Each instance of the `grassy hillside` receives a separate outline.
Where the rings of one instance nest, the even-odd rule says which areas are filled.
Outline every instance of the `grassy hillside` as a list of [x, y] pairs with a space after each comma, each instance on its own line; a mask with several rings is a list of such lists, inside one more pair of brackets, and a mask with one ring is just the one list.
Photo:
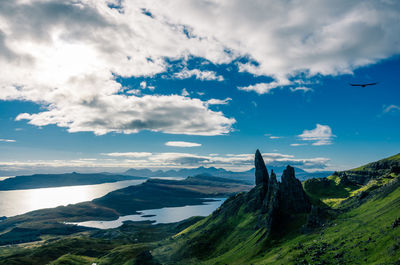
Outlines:
[[382, 169], [390, 169], [390, 167], [396, 165], [398, 166], [400, 163], [400, 153], [395, 155], [394, 155], [380, 160], [375, 162], [372, 162], [357, 168], [350, 170], [353, 171], [360, 171], [371, 170], [375, 170], [380, 167], [382, 167]]
[[18, 247], [0, 248], [0, 264], [90, 264], [95, 261], [98, 265], [113, 264], [186, 264], [207, 264], [233, 265], [251, 264], [255, 265], [270, 264], [400, 264], [400, 177], [393, 163], [398, 156], [393, 156], [389, 164], [387, 158], [369, 166], [360, 167], [364, 171], [374, 171], [374, 177], [364, 184], [352, 181], [349, 171], [338, 172], [327, 178], [307, 180], [303, 184], [304, 189], [311, 199], [313, 207], [309, 214], [294, 214], [280, 220], [274, 231], [269, 231], [259, 223], [261, 209], [257, 208], [260, 204], [259, 196], [262, 192], [262, 187], [258, 186], [248, 192], [239, 193], [226, 200], [224, 204], [211, 215], [205, 218], [194, 218], [176, 224], [154, 225], [147, 223], [128, 223], [117, 229], [85, 232], [77, 235], [47, 238], [47, 241]]
[[223, 178], [207, 176], [196, 176], [181, 180], [172, 180], [150, 179], [139, 185], [131, 186], [111, 192], [104, 196], [90, 202], [86, 202], [65, 206], [61, 206], [54, 208], [37, 210], [21, 215], [8, 218], [0, 222], [0, 245], [21, 243], [39, 240], [45, 235], [68, 235], [89, 229], [82, 227], [78, 227], [64, 224], [64, 222], [74, 222], [94, 220], [114, 220], [123, 215], [136, 214], [141, 210], [150, 209], [157, 209], [165, 207], [173, 207], [189, 205], [198, 205], [211, 200], [204, 198], [217, 197], [226, 197], [237, 192], [249, 190], [252, 186], [246, 184], [241, 181], [233, 181]]
[[133, 264], [140, 258], [139, 265], [152, 264], [149, 257], [141, 254], [157, 247], [159, 241], [173, 236], [201, 219], [200, 217], [193, 217], [177, 223], [152, 225], [151, 222], [128, 222], [119, 228], [82, 233], [74, 235], [61, 237], [47, 237], [47, 239], [40, 242], [33, 242], [16, 246], [0, 247], [0, 264], [8, 265], [19, 264], [29, 265], [46, 264], [92, 264], [93, 262], [104, 265]]
[[[349, 180], [345, 174], [337, 173], [325, 179], [313, 179], [305, 181], [303, 185], [306, 192], [312, 200], [313, 204], [321, 209], [321, 225], [311, 230], [302, 229], [307, 217], [300, 215], [295, 216], [269, 237], [265, 237], [265, 228], [257, 228], [257, 212], [247, 215], [245, 210], [249, 203], [244, 193], [235, 197], [243, 196], [242, 205], [237, 205], [237, 210], [226, 215], [220, 214], [221, 210], [217, 211], [212, 215], [177, 234], [172, 241], [154, 250], [154, 256], [160, 260], [162, 264], [367, 264], [396, 264], [400, 259], [400, 227], [391, 227], [396, 219], [400, 217], [400, 180], [399, 175], [393, 172], [393, 164], [386, 161], [396, 161], [398, 155], [363, 168], [372, 168], [376, 175], [376, 167], [383, 174], [375, 176], [364, 185]], [[230, 208], [229, 200], [220, 208]]]
[[[305, 220], [299, 216], [286, 227], [286, 233], [268, 238], [263, 238], [265, 229], [253, 229], [256, 223], [255, 216], [243, 214], [242, 207], [237, 214], [220, 223], [221, 216], [213, 219], [212, 215], [175, 235], [173, 242], [165, 245], [153, 251], [154, 255], [164, 264], [367, 264], [395, 264], [400, 258], [400, 227], [392, 228], [394, 221], [400, 217], [400, 178], [397, 176], [385, 184], [381, 185], [363, 199], [359, 197], [350, 195], [343, 203], [337, 206], [334, 218], [326, 221], [324, 225], [307, 234], [302, 234], [300, 229]], [[335, 188], [341, 197], [347, 193], [346, 189]], [[212, 229], [216, 224], [221, 230]], [[357, 194], [356, 190], [351, 190]]]

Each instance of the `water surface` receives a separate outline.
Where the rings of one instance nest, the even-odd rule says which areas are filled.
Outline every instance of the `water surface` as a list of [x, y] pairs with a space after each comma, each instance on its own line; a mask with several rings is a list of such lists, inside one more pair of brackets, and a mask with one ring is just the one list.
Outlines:
[[90, 201], [96, 198], [103, 196], [111, 191], [133, 185], [137, 185], [145, 181], [147, 179], [130, 180], [92, 185], [69, 186], [48, 188], [4, 191], [0, 191], [0, 217], [5, 216], [9, 217], [25, 213], [31, 211], [46, 208], [51, 208], [63, 205], [73, 204], [85, 201]]
[[[193, 216], [207, 216], [219, 207], [226, 199], [224, 198], [213, 198], [214, 201], [209, 202], [199, 205], [193, 205], [177, 207], [166, 207], [159, 209], [143, 210], [140, 215], [132, 215], [122, 216], [118, 219], [113, 221], [88, 221], [76, 223], [70, 223], [73, 224], [89, 227], [104, 229], [116, 228], [122, 225], [124, 221], [146, 221], [144, 220], [155, 221], [154, 224], [161, 223], [169, 223], [178, 222]], [[144, 217], [148, 215], [150, 217]]]

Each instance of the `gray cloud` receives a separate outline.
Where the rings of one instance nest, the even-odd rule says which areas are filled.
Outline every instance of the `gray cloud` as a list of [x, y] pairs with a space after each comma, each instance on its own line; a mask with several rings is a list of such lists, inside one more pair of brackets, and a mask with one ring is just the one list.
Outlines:
[[[332, 2], [305, 0], [300, 5], [294, 1], [239, 1], [165, 0], [161, 6], [156, 0], [121, 2], [120, 8], [110, 8], [107, 1], [75, 1], [71, 0], [49, 1], [4, 1], [0, 2], [0, 90], [0, 100], [21, 100], [34, 102], [42, 106], [42, 112], [20, 114], [16, 120], [28, 120], [32, 125], [41, 126], [52, 124], [67, 128], [69, 132], [90, 131], [99, 134], [111, 132], [134, 133], [140, 130], [147, 130], [178, 134], [215, 135], [229, 133], [235, 120], [209, 108], [208, 102], [196, 99], [165, 95], [142, 96], [133, 90], [129, 96], [120, 95], [124, 90], [114, 76], [128, 77], [151, 76], [168, 71], [171, 66], [166, 58], [176, 60], [200, 57], [214, 64], [227, 64], [246, 56], [257, 63], [238, 63], [240, 71], [272, 77], [273, 82], [256, 84], [241, 88], [263, 94], [281, 86], [289, 86], [296, 90], [306, 91], [302, 82], [292, 79], [301, 72], [305, 78], [317, 75], [333, 75], [352, 72], [355, 68], [371, 64], [400, 52], [400, 22], [400, 3], [396, 1], [350, 1], [341, 0]], [[187, 74], [206, 79], [223, 79], [214, 73], [193, 69]]]
[[[190, 153], [161, 153], [139, 152], [114, 152], [112, 153], [104, 153], [98, 158], [85, 158], [70, 160], [40, 160], [18, 161], [0, 161], [0, 173], [4, 175], [11, 174], [25, 174], [45, 172], [56, 172], [60, 173], [68, 171], [93, 172], [105, 171], [120, 172], [124, 169], [132, 168], [180, 168], [204, 166], [208, 167], [212, 166], [229, 170], [240, 171], [244, 171], [254, 167], [254, 154], [215, 154], [201, 155]], [[290, 155], [275, 153], [264, 153], [263, 156], [267, 165], [274, 166], [282, 166], [291, 165], [306, 169], [322, 169], [328, 166], [329, 159], [321, 157], [311, 158], [298, 158]]]
[[[219, 155], [215, 154], [205, 155], [200, 155], [189, 153], [154, 153], [142, 156], [138, 156], [134, 151], [133, 153], [118, 153], [102, 154], [115, 157], [117, 156], [129, 158], [129, 163], [134, 167], [166, 167], [211, 166], [219, 167], [238, 170], [246, 170], [254, 166], [254, 154], [233, 154]], [[291, 155], [276, 153], [263, 153], [263, 156], [265, 163], [271, 166], [281, 166], [292, 165], [309, 169], [319, 169], [326, 168], [329, 161], [329, 159], [320, 157], [314, 158], [297, 158]]]
[[209, 110], [207, 103], [197, 99], [192, 99], [185, 97], [176, 95], [170, 96], [146, 96], [140, 97], [132, 96], [128, 97], [121, 95], [108, 95], [87, 104], [78, 104], [74, 102], [71, 104], [65, 104], [68, 100], [59, 105], [51, 105], [48, 110], [35, 114], [22, 113], [15, 119], [20, 120], [27, 119], [32, 125], [43, 126], [51, 124], [55, 124], [61, 127], [67, 127], [69, 132], [92, 131], [99, 135], [111, 132], [134, 133], [140, 130], [160, 131], [172, 134], [213, 135], [218, 135], [228, 133], [235, 120], [224, 117], [222, 113]]

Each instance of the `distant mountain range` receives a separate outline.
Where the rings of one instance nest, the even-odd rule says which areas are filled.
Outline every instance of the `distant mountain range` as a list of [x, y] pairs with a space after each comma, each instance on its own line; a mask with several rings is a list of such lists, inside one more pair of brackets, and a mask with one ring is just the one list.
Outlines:
[[38, 174], [22, 176], [18, 176], [0, 181], [0, 190], [7, 190], [30, 189], [42, 188], [55, 187], [68, 186], [85, 185], [90, 185], [106, 183], [129, 180], [144, 179], [136, 176], [127, 175], [104, 173], [87, 174], [83, 174], [72, 172], [73, 173], [57, 174]]
[[[86, 185], [100, 184], [121, 181], [148, 178], [186, 178], [190, 176], [211, 176], [230, 179], [244, 182], [251, 185], [254, 185], [254, 168], [247, 171], [239, 172], [228, 171], [222, 168], [208, 167], [199, 167], [197, 168], [186, 168], [175, 170], [162, 171], [162, 170], [153, 171], [149, 169], [130, 169], [122, 173], [117, 174], [105, 172], [97, 173], [75, 173], [77, 172], [58, 174], [39, 174], [18, 176], [0, 181], [0, 190], [7, 190], [30, 189], [67, 186]], [[296, 176], [301, 180], [305, 180], [311, 178], [317, 178], [330, 176], [333, 172], [330, 171], [308, 172], [299, 168], [295, 168]], [[268, 167], [268, 170], [273, 170], [279, 179], [285, 167]]]
[[[249, 183], [254, 183], [254, 174], [255, 170], [254, 168], [247, 171], [239, 172], [235, 172], [226, 170], [222, 168], [209, 167], [207, 168], [202, 166], [197, 168], [187, 168], [175, 170], [171, 169], [166, 171], [161, 170], [153, 171], [149, 169], [136, 169], [132, 168], [121, 174], [151, 178], [181, 177], [185, 178], [189, 176], [204, 175], [204, 174], [212, 176], [221, 177], [239, 180], [243, 180]], [[295, 167], [295, 171], [296, 175], [300, 180], [304, 180], [310, 178], [315, 178], [326, 177], [332, 174], [332, 171], [328, 171], [308, 172], [300, 168]], [[277, 175], [279, 179], [285, 167], [279, 167], [267, 166], [268, 170], [273, 170]]]
[[[0, 248], [0, 264], [111, 264], [115, 265], [130, 264], [138, 265], [183, 264], [227, 264], [231, 265], [254, 264], [399, 264], [400, 228], [400, 154], [390, 157], [350, 170], [336, 172], [326, 178], [311, 178], [302, 183], [295, 177], [294, 168], [288, 166], [278, 183], [275, 174], [267, 174], [262, 156], [256, 154], [257, 173], [253, 177], [259, 185], [245, 185], [238, 180], [228, 179], [201, 174], [181, 180], [149, 179], [142, 184], [113, 191], [102, 197], [88, 202], [48, 209], [43, 209], [0, 220], [0, 245], [13, 245]], [[105, 229], [93, 229], [67, 223], [94, 220], [114, 220], [119, 217], [134, 214], [141, 210], [199, 204], [207, 198], [231, 196], [207, 218], [193, 217], [177, 223], [167, 223], [153, 224], [149, 221], [125, 221], [119, 228]], [[187, 174], [202, 172], [229, 173], [219, 169], [198, 168], [191, 170], [182, 170]], [[131, 170], [131, 172], [152, 175], [156, 173], [148, 170]], [[176, 177], [181, 170], [169, 172]], [[28, 246], [20, 243], [34, 242]], [[280, 168], [272, 168], [278, 173]]]

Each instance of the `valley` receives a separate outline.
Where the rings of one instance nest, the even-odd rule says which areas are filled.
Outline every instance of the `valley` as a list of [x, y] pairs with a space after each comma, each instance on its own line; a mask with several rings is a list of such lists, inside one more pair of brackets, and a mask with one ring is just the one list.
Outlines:
[[[233, 195], [208, 217], [193, 217], [177, 223], [155, 225], [148, 221], [140, 222], [127, 222], [115, 229], [75, 231], [68, 235], [55, 235], [50, 233], [41, 237], [39, 241], [0, 248], [0, 264], [7, 264], [48, 264], [86, 264], [91, 261], [100, 264], [312, 264], [396, 264], [400, 258], [400, 220], [400, 181], [398, 169], [400, 162], [400, 154], [393, 156], [352, 170], [336, 172], [327, 178], [311, 179], [301, 183], [296, 179], [293, 168], [287, 167], [279, 183], [274, 173], [267, 171], [259, 155], [256, 155], [256, 174], [259, 183], [248, 192], [241, 192], [237, 189], [225, 187], [222, 183], [227, 180], [210, 178], [203, 181], [195, 178], [189, 178], [183, 182], [175, 181], [169, 183], [165, 180], [150, 180], [152, 192], [161, 187], [168, 190], [172, 188], [180, 190], [185, 198], [199, 199], [196, 194], [207, 191], [208, 195], [228, 194], [229, 190]], [[143, 194], [135, 188], [130, 187], [114, 192], [90, 203], [106, 209], [113, 209], [115, 215], [131, 212], [127, 208], [140, 210], [139, 202], [128, 202], [128, 194]], [[113, 200], [119, 196], [126, 203], [126, 207], [116, 206]], [[210, 192], [211, 183], [217, 180], [222, 184]], [[168, 198], [168, 192], [155, 198]], [[11, 220], [4, 220], [0, 225], [5, 224]], [[145, 202], [143, 207], [148, 207], [149, 202]], [[115, 218], [111, 214], [105, 218]]]

